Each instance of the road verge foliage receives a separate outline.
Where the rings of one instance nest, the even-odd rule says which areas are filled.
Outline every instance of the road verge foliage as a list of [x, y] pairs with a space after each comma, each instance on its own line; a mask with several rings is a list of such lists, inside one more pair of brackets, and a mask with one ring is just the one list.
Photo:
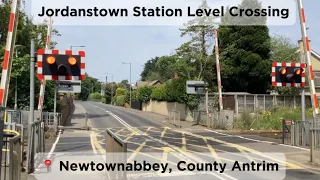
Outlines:
[[[253, 113], [248, 111], [246, 111], [240, 114], [235, 118], [234, 123], [234, 127], [235, 129], [246, 130], [277, 130], [281, 131], [282, 129], [282, 121], [285, 120], [292, 120], [294, 121], [301, 120], [301, 108], [288, 108], [280, 107], [267, 111], [257, 111]], [[306, 118], [309, 119], [312, 117], [312, 111], [308, 110], [307, 112], [306, 110]]]

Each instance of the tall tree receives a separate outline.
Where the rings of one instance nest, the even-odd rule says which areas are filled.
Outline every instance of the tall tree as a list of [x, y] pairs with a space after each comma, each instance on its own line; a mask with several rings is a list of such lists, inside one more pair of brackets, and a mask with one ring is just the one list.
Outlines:
[[[292, 44], [290, 38], [289, 38], [285, 36], [278, 35], [276, 35], [272, 37], [271, 42], [271, 56], [270, 58], [272, 62], [299, 62], [300, 60], [300, 55], [298, 51], [299, 49], [296, 45]], [[299, 88], [289, 87], [270, 87], [271, 90], [275, 90], [280, 94], [292, 95], [296, 95], [300, 92]]]
[[[238, 92], [261, 93], [265, 93], [269, 89], [271, 68], [270, 51], [270, 41], [269, 30], [267, 26], [262, 24], [266, 24], [266, 18], [264, 17], [257, 18], [253, 17], [247, 17], [244, 19], [240, 19], [244, 24], [251, 21], [257, 24], [261, 24], [260, 26], [249, 25], [243, 26], [219, 26], [219, 36], [221, 57], [223, 65], [222, 66], [222, 73], [223, 77], [222, 82], [225, 91]], [[252, 7], [261, 8], [261, 3], [257, 0], [243, 0], [239, 7], [244, 9]], [[225, 18], [222, 18], [224, 22], [228, 19], [235, 20], [227, 14]]]
[[[203, 79], [203, 71], [206, 66], [209, 59], [208, 53], [212, 51], [208, 49], [212, 47], [211, 46], [210, 42], [212, 42], [214, 25], [216, 24], [212, 16], [201, 16], [203, 17], [198, 17], [190, 21], [185, 24], [185, 28], [180, 29], [182, 38], [183, 37], [187, 36], [191, 37], [191, 40], [185, 43], [177, 49], [177, 54], [181, 57], [188, 61], [189, 64], [196, 67], [196, 71], [192, 73], [194, 79]], [[203, 0], [201, 5], [198, 7], [201, 9], [211, 9], [208, 5], [206, 0]]]
[[159, 59], [159, 57], [154, 57], [156, 58], [153, 58], [147, 61], [144, 66], [144, 70], [142, 72], [140, 76], [141, 76], [141, 81], [147, 81], [149, 76], [153, 73], [156, 72], [156, 64]]

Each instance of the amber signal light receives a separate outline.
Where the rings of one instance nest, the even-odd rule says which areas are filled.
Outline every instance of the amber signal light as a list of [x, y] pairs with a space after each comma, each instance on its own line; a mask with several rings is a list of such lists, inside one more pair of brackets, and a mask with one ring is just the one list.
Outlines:
[[55, 63], [56, 62], [55, 57], [51, 56], [50, 55], [47, 59], [47, 63], [51, 65]]
[[68, 61], [70, 65], [75, 65], [77, 63], [76, 58], [72, 57], [69, 57]]

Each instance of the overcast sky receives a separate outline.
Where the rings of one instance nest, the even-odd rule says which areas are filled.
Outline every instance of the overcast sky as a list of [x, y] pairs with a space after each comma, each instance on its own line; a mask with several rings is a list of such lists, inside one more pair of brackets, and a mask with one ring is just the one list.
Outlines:
[[[53, 25], [53, 28], [57, 29], [62, 36], [53, 38], [53, 40], [58, 42], [57, 49], [68, 49], [72, 46], [87, 46], [81, 49], [86, 50], [86, 70], [89, 75], [104, 81], [107, 72], [114, 75], [114, 81], [120, 81], [124, 79], [129, 79], [129, 65], [125, 65], [120, 62], [128, 62], [132, 63], [132, 84], [140, 79], [140, 74], [143, 69], [143, 64], [152, 57], [158, 56], [169, 55], [187, 39], [181, 38], [178, 26], [61, 26]], [[311, 48], [320, 53], [320, 40], [319, 36], [320, 28], [319, 18], [320, 16], [319, 11], [320, 1], [312, 0], [303, 1], [304, 5], [308, 29], [308, 35], [311, 41]], [[269, 26], [271, 34], [287, 35], [295, 45], [301, 37], [301, 33], [299, 20], [297, 15], [296, 24], [288, 26]], [[111, 75], [109, 75], [107, 80], [111, 80]], [[77, 50], [82, 48], [73, 48]], [[27, 3], [26, 9], [29, 8]]]

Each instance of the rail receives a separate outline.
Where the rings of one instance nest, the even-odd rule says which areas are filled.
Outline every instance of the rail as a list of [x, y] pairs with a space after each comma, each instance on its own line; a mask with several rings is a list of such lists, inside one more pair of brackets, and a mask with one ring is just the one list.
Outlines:
[[45, 151], [45, 146], [44, 127], [44, 122], [40, 121], [42, 120], [38, 120], [36, 121], [31, 123], [30, 128], [31, 128], [31, 132], [29, 135], [29, 139], [27, 161], [27, 172], [30, 173], [34, 172], [34, 168], [40, 164], [41, 158], [40, 156], [37, 156], [37, 153], [41, 153]]
[[[2, 171], [1, 176], [1, 180], [20, 180], [21, 178], [22, 164], [22, 156], [21, 148], [22, 144], [21, 141], [21, 137], [22, 137], [19, 132], [11, 130], [4, 130], [4, 147], [2, 148], [2, 152], [4, 156], [2, 165], [1, 170]], [[11, 158], [6, 158], [9, 157]]]
[[[42, 121], [43, 121], [47, 131], [53, 131], [58, 132], [58, 128], [61, 124], [61, 117], [62, 117], [61, 113], [46, 112], [42, 112]], [[55, 118], [56, 115], [56, 120]]]
[[[21, 153], [19, 154], [20, 156], [21, 163], [23, 163], [23, 154], [24, 150], [25, 136], [25, 126], [21, 124], [18, 124], [14, 122], [12, 123], [5, 123], [4, 126], [5, 129], [3, 131], [4, 133], [18, 135], [22, 136], [20, 138], [21, 143], [20, 146], [20, 151]], [[6, 148], [2, 149], [4, 150], [3, 154], [6, 158], [5, 157], [7, 165], [10, 161], [10, 152], [6, 150], [8, 149]]]
[[[126, 163], [127, 161], [127, 142], [126, 142], [109, 129], [107, 129], [106, 132], [106, 161], [110, 163]], [[107, 171], [106, 173], [109, 175], [110, 179], [115, 180], [125, 180], [127, 179], [127, 175], [126, 171]]]
[[181, 128], [181, 124], [180, 111], [174, 110], [170, 110], [169, 113], [169, 123], [177, 127]]

